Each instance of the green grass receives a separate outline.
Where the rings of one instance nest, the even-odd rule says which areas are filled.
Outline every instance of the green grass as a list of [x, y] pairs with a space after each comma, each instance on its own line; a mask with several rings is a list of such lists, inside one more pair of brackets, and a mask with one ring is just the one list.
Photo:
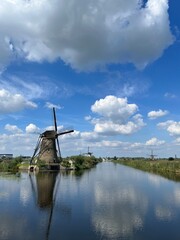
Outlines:
[[114, 162], [118, 163], [135, 168], [141, 170], [149, 172], [158, 174], [164, 176], [168, 178], [175, 179], [180, 179], [180, 161], [178, 160], [171, 161], [167, 160], [149, 160], [145, 159], [141, 160], [131, 159], [126, 160], [122, 159], [119, 159], [115, 161]]

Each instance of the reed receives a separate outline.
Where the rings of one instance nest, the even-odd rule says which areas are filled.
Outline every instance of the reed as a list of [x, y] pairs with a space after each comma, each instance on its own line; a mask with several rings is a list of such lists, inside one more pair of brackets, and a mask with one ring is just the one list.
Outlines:
[[165, 159], [163, 160], [157, 160], [137, 159], [139, 160], [133, 159], [119, 159], [115, 161], [113, 161], [127, 166], [128, 166], [145, 171], [162, 174], [172, 173], [173, 174], [179, 174], [180, 176], [180, 162], [179, 160], [175, 160], [171, 161]]

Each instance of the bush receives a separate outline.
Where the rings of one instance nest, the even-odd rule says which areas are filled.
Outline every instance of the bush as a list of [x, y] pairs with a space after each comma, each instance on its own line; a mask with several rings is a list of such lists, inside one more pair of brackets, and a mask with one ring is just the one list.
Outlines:
[[19, 158], [15, 158], [11, 160], [5, 160], [0, 163], [0, 170], [6, 172], [17, 172], [18, 170], [18, 166], [22, 161], [21, 157], [17, 157]]
[[69, 160], [63, 160], [61, 163], [61, 164], [64, 168], [68, 168], [67, 169], [71, 167], [71, 162], [70, 164]]
[[70, 160], [72, 160], [74, 164], [74, 168], [77, 170], [86, 169], [88, 169], [92, 167], [97, 164], [97, 163], [102, 161], [102, 158], [101, 160], [94, 157], [95, 156], [88, 157], [90, 156], [77, 155], [79, 156], [71, 156], [69, 159], [69, 157], [63, 160], [62, 165], [62, 166], [66, 167], [66, 164], [68, 169], [68, 163], [66, 163]]

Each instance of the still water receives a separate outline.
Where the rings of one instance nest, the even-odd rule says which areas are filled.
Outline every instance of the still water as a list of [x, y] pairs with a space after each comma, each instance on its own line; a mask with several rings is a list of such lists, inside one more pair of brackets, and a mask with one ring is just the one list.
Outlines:
[[0, 176], [0, 240], [41, 240], [45, 239], [58, 240], [71, 240], [75, 239], [82, 240], [110, 239], [133, 240], [170, 240], [180, 240], [180, 183], [169, 180], [159, 176], [147, 173], [117, 164], [104, 162], [99, 164], [94, 168], [90, 170], [82, 172], [76, 175], [72, 172], [68, 173], [62, 172], [55, 174], [52, 173], [36, 174], [21, 173], [20, 176]]

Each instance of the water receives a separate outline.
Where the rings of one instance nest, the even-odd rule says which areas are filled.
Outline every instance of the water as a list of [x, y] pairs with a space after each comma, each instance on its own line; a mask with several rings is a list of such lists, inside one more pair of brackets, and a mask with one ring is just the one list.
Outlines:
[[42, 239], [61, 240], [71, 240], [75, 239], [82, 240], [110, 239], [133, 240], [167, 240], [171, 239], [176, 240], [180, 240], [180, 183], [169, 180], [159, 176], [147, 173], [117, 164], [109, 163], [100, 163], [95, 168], [78, 174], [61, 172], [57, 174], [47, 173], [37, 175], [33, 174], [23, 173], [19, 176], [0, 176], [0, 240], [37, 240]]

